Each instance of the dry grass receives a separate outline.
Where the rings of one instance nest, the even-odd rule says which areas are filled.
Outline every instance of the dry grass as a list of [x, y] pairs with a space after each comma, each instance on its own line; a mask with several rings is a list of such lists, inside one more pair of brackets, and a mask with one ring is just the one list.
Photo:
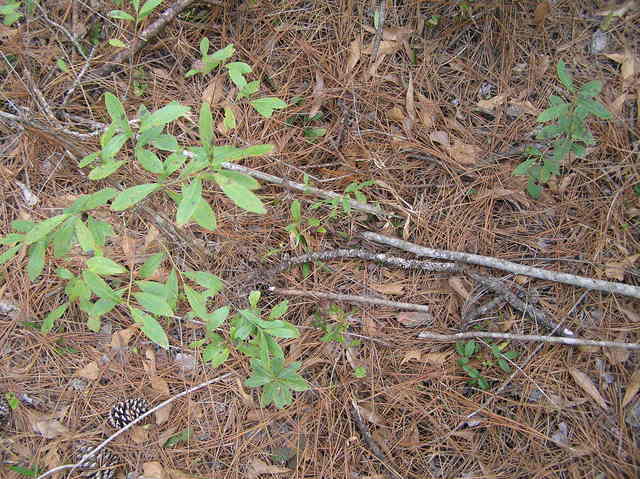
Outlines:
[[[133, 69], [77, 89], [66, 112], [105, 122], [102, 92], [116, 92], [132, 115], [142, 103], [153, 110], [175, 99], [197, 111], [211, 77], [182, 78], [196, 58], [199, 39], [206, 34], [215, 48], [234, 42], [240, 59], [271, 80], [272, 94], [288, 100], [300, 95], [309, 101], [266, 120], [242, 109], [238, 129], [218, 141], [231, 144], [275, 143], [278, 156], [246, 159], [244, 165], [300, 182], [304, 173], [321, 180], [320, 187], [341, 192], [351, 181], [377, 180], [366, 192], [386, 209], [403, 214], [408, 220], [375, 223], [358, 214], [327, 222], [328, 234], [307, 234], [311, 251], [358, 245], [357, 231], [375, 228], [431, 247], [477, 253], [592, 277], [604, 277], [605, 265], [640, 252], [639, 201], [631, 188], [638, 183], [638, 102], [628, 100], [614, 121], [590, 124], [599, 143], [586, 158], [567, 165], [567, 183], [549, 190], [536, 202], [523, 194], [523, 179], [511, 176], [519, 155], [490, 158], [531, 141], [535, 115], [507, 116], [505, 103], [490, 116], [476, 109], [482, 85], [541, 111], [558, 86], [553, 67], [560, 58], [570, 65], [576, 81], [604, 80], [603, 102], [609, 106], [621, 92], [620, 66], [601, 55], [591, 55], [589, 44], [601, 18], [594, 16], [598, 2], [557, 1], [540, 29], [533, 24], [534, 1], [476, 2], [473, 20], [460, 16], [457, 2], [400, 2], [387, 8], [386, 26], [414, 28], [410, 43], [418, 58], [413, 65], [403, 49], [386, 57], [373, 77], [367, 75], [369, 57], [364, 54], [352, 73], [345, 70], [351, 42], [363, 35], [366, 46], [374, 36], [363, 27], [373, 24], [371, 2], [294, 2], [195, 3], [199, 21], [177, 20], [134, 60], [145, 72], [146, 91], [140, 99], [132, 94]], [[354, 313], [353, 332], [392, 343], [392, 348], [364, 339], [355, 356], [369, 371], [364, 379], [355, 378], [343, 347], [321, 343], [319, 330], [305, 327], [300, 338], [286, 342], [289, 359], [303, 361], [303, 373], [313, 387], [286, 410], [258, 409], [255, 396], [233, 379], [176, 402], [168, 422], [119, 437], [110, 448], [124, 459], [128, 471], [142, 472], [142, 464], [157, 460], [164, 468], [186, 471], [196, 477], [251, 477], [251, 463], [257, 459], [271, 465], [275, 448], [297, 448], [297, 460], [282, 477], [373, 478], [388, 473], [363, 442], [351, 415], [351, 400], [355, 398], [381, 418], [366, 424], [388, 457], [387, 464], [405, 478], [442, 477], [637, 477], [640, 438], [625, 423], [621, 399], [640, 358], [635, 352], [619, 357], [596, 350], [544, 345], [525, 365], [524, 360], [536, 346], [514, 344], [522, 369], [499, 395], [468, 388], [452, 353], [442, 365], [406, 359], [407, 354], [452, 351], [451, 345], [427, 344], [396, 320], [397, 311], [365, 307]], [[150, 356], [172, 395], [227, 370], [248, 375], [247, 361], [237, 352], [218, 372], [199, 364], [189, 375], [176, 366], [175, 355], [203, 331], [178, 324], [171, 330], [173, 349], [157, 351], [139, 334], [123, 352], [111, 348], [111, 334], [132, 324], [122, 311], [110, 314], [98, 335], [87, 330], [81, 313], [72, 307], [51, 334], [43, 335], [23, 323], [40, 319], [65, 299], [52, 261], [39, 281], [30, 283], [23, 269], [25, 257], [6, 266], [0, 280], [1, 299], [16, 304], [19, 311], [0, 317], [0, 390], [14, 392], [24, 400], [3, 440], [4, 460], [46, 468], [71, 460], [71, 445], [76, 439], [98, 440], [110, 431], [104, 417], [113, 403], [125, 396], [143, 396], [153, 404], [167, 398], [151, 385]], [[219, 229], [213, 234], [187, 227], [180, 242], [161, 235], [158, 241], [173, 254], [176, 265], [210, 271], [226, 279], [229, 287], [218, 302], [239, 305], [247, 277], [277, 257], [261, 260], [274, 247], [295, 255], [286, 232], [291, 199], [312, 200], [266, 184], [259, 192], [270, 210], [265, 217], [241, 212], [215, 190], [205, 194], [218, 214]], [[1, 122], [0, 232], [4, 234], [16, 218], [42, 219], [95, 185], [83, 176], [60, 148], [61, 138], [19, 132]], [[343, 260], [304, 279], [296, 269], [280, 276], [281, 286], [369, 295], [371, 285], [402, 282], [405, 301], [431, 305], [436, 332], [460, 328], [462, 303], [446, 279]], [[64, 54], [76, 73], [85, 63], [62, 34], [35, 14], [22, 24], [19, 37], [8, 37], [2, 51], [17, 56], [15, 72], [2, 67], [2, 99], [41, 113], [23, 71], [27, 68], [52, 107], [58, 103], [75, 77], [52, 67]], [[592, 291], [578, 304], [582, 292], [567, 286], [531, 280], [523, 284], [549, 313], [584, 338], [639, 341], [638, 303]], [[324, 78], [323, 121], [329, 133], [318, 143], [305, 142], [301, 129], [283, 123], [290, 112], [308, 112], [317, 72]], [[141, 246], [151, 226], [145, 214], [103, 212], [118, 234], [107, 254], [123, 261], [122, 237], [129, 236]], [[640, 15], [635, 10], [612, 22], [606, 52], [640, 51]], [[395, 106], [405, 115], [408, 82], [433, 105], [432, 127], [417, 120], [409, 130], [389, 114]], [[92, 13], [84, 2], [47, 1], [48, 17], [67, 27], [80, 26]], [[472, 164], [457, 163], [429, 136], [438, 129], [479, 150]], [[507, 309], [481, 326], [526, 334], [546, 334], [531, 321]], [[32, 429], [36, 417], [57, 412], [69, 433], [48, 441]], [[295, 298], [287, 319], [300, 326], [311, 326], [312, 314], [327, 305]], [[588, 373], [610, 407], [603, 411], [569, 375], [569, 366]], [[95, 360], [100, 377], [75, 391], [76, 371]], [[184, 144], [197, 141], [197, 127], [181, 120], [172, 129]], [[150, 176], [133, 165], [118, 178], [126, 186], [149, 181]], [[173, 448], [161, 447], [168, 436], [190, 427], [194, 438]], [[15, 179], [28, 185], [41, 201], [33, 208], [25, 207]], [[332, 145], [347, 113], [355, 118], [338, 152]], [[566, 447], [550, 440], [563, 422], [569, 433]], [[69, 139], [80, 153], [95, 150], [98, 142]], [[153, 210], [171, 212], [171, 203], [155, 198], [146, 204]], [[96, 68], [113, 52], [100, 46], [95, 61]], [[640, 285], [637, 268], [628, 268], [625, 281]], [[455, 429], [481, 406], [486, 406], [470, 425]], [[442, 18], [436, 28], [422, 25], [434, 14]], [[496, 388], [506, 375], [495, 373]], [[5, 469], [2, 477], [20, 477]]]

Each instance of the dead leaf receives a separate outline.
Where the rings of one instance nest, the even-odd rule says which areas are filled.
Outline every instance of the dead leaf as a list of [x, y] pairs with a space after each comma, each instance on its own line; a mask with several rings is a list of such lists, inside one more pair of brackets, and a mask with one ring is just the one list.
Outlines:
[[584, 373], [573, 367], [569, 368], [569, 372], [577, 384], [601, 407], [605, 410], [608, 410], [608, 406], [589, 376]]
[[225, 76], [221, 74], [213, 78], [212, 80], [202, 93], [202, 98], [203, 102], [208, 102], [212, 106], [217, 106], [225, 96], [224, 88]]
[[143, 464], [143, 473], [146, 479], [165, 479], [164, 471], [160, 463], [155, 461], [151, 461], [153, 462], [148, 462]]
[[447, 132], [438, 130], [439, 131], [435, 131], [431, 132], [429, 136], [430, 140], [443, 146], [448, 149], [451, 146], [448, 133]]
[[247, 471], [247, 478], [254, 479], [263, 474], [278, 474], [291, 472], [291, 470], [287, 468], [275, 465], [269, 465], [257, 458], [255, 458], [250, 461], [248, 470]]
[[45, 419], [37, 421], [33, 424], [33, 430], [38, 433], [42, 435], [45, 439], [53, 439], [68, 433], [70, 430], [56, 419]]
[[121, 247], [125, 255], [130, 270], [133, 270], [136, 263], [136, 255], [137, 257], [136, 248], [136, 242], [134, 238], [127, 234], [122, 234]]
[[447, 362], [447, 358], [450, 356], [450, 352], [445, 351], [443, 352], [435, 352], [424, 354], [421, 358], [423, 362], [437, 366], [443, 366]]
[[347, 62], [346, 72], [348, 75], [352, 71], [359, 61], [361, 57], [361, 53], [362, 37], [354, 40], [350, 43], [349, 52], [349, 56]]
[[404, 286], [402, 282], [393, 282], [391, 283], [373, 283], [369, 285], [371, 288], [380, 293], [390, 295], [404, 295]]
[[404, 357], [401, 362], [402, 365], [406, 362], [413, 360], [420, 361], [421, 359], [421, 352], [418, 350], [411, 350], [406, 352]]
[[490, 99], [486, 100], [481, 100], [477, 102], [477, 106], [482, 110], [489, 113], [494, 113], [495, 109], [499, 106], [503, 105], [506, 101], [508, 97], [508, 94], [504, 94], [498, 95]]
[[111, 347], [115, 349], [122, 349], [126, 347], [131, 339], [136, 333], [138, 328], [134, 326], [132, 326], [125, 329], [116, 332], [112, 334], [111, 343]]
[[150, 380], [152, 389], [157, 392], [165, 396], [169, 396], [170, 394], [169, 388], [167, 382], [163, 378], [159, 377], [161, 376], [153, 375]]
[[399, 446], [404, 447], [417, 447], [421, 445], [418, 428], [416, 423], [412, 423], [408, 428], [404, 428], [404, 435], [398, 443]]
[[623, 261], [606, 263], [605, 268], [605, 275], [610, 278], [615, 279], [619, 281], [623, 281], [625, 272], [627, 269], [631, 268], [637, 259], [640, 258], [640, 254], [630, 256], [626, 257]]
[[388, 113], [389, 118], [400, 123], [404, 121], [406, 115], [405, 114], [401, 107], [395, 106], [389, 110]]
[[386, 426], [387, 424], [384, 418], [380, 415], [374, 411], [374, 406], [371, 404], [364, 405], [353, 402], [354, 406], [361, 417], [367, 421], [376, 425], [381, 426]]
[[548, 0], [544, 0], [537, 5], [534, 12], [534, 23], [538, 29], [542, 28], [545, 20], [549, 13], [551, 8], [550, 4]]
[[628, 86], [631, 82], [636, 73], [640, 72], [640, 61], [630, 50], [626, 50], [624, 54], [605, 54], [606, 57], [616, 62], [621, 64], [621, 74], [623, 86]]
[[244, 405], [248, 407], [249, 408], [256, 408], [256, 405], [251, 394], [248, 394], [244, 389], [242, 382], [239, 378], [236, 378], [237, 390], [241, 397]]
[[[631, 353], [630, 349], [616, 348], [605, 348], [604, 353], [608, 360], [610, 364], [615, 365], [623, 363], [628, 360]], [[616, 337], [615, 341], [620, 342], [626, 342], [627, 337], [626, 333], [622, 332]]]
[[148, 230], [145, 236], [144, 243], [143, 251], [146, 252], [157, 249], [160, 245], [158, 240], [159, 236], [159, 230], [152, 225], [147, 225]]
[[640, 368], [638, 368], [633, 374], [627, 387], [625, 393], [622, 403], [622, 409], [631, 402], [636, 394], [640, 391]]
[[145, 427], [135, 426], [130, 432], [130, 436], [132, 441], [136, 444], [145, 444], [148, 440], [148, 431]]
[[406, 99], [405, 104], [408, 115], [403, 124], [406, 131], [409, 132], [412, 130], [415, 123], [416, 117], [416, 111], [414, 97], [414, 86], [412, 77], [410, 74], [409, 82], [406, 94]]
[[92, 361], [82, 368], [76, 371], [76, 375], [83, 378], [93, 381], [97, 380], [100, 374], [100, 370], [96, 361]]
[[156, 358], [155, 351], [151, 348], [145, 348], [145, 354], [146, 360], [143, 360], [143, 366], [146, 373], [150, 376], [155, 376], [157, 371], [156, 366]]
[[322, 106], [324, 99], [324, 82], [322, 74], [317, 70], [315, 74], [316, 78], [316, 82], [312, 93], [313, 103], [310, 110], [308, 114], [309, 118], [315, 116], [320, 110]]
[[353, 369], [362, 368], [366, 368], [367, 363], [363, 360], [357, 357], [357, 349], [353, 347], [348, 347], [345, 352], [347, 360], [352, 368]]
[[515, 116], [519, 116], [522, 111], [526, 113], [534, 116], [538, 116], [539, 110], [528, 100], [523, 101], [515, 100], [511, 100], [509, 103], [512, 109], [516, 109], [518, 112]]
[[462, 298], [466, 301], [470, 298], [470, 294], [466, 286], [462, 277], [458, 276], [451, 276], [448, 281], [450, 287]]
[[165, 423], [171, 415], [173, 404], [169, 402], [169, 404], [155, 411], [155, 419], [156, 425], [160, 425]]
[[448, 149], [448, 152], [454, 161], [464, 166], [473, 166], [479, 161], [482, 150], [478, 146], [464, 143], [458, 139], [454, 139], [454, 145]]
[[412, 328], [424, 326], [431, 324], [433, 321], [433, 317], [430, 313], [426, 312], [417, 312], [402, 312], [398, 314], [397, 319], [399, 323], [406, 327]]

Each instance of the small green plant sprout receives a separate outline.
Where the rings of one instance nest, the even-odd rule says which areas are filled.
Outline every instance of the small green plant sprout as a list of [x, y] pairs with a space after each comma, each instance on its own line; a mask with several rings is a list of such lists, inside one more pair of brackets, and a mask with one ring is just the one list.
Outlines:
[[[347, 321], [347, 313], [338, 306], [332, 303], [326, 311], [316, 312], [313, 315], [314, 319], [312, 325], [318, 328], [325, 334], [319, 340], [323, 342], [330, 342], [345, 343], [345, 332], [347, 332], [349, 325]], [[330, 318], [332, 322], [328, 322]]]
[[295, 199], [290, 206], [291, 222], [285, 229], [290, 235], [290, 242], [293, 249], [299, 245], [306, 249], [308, 246], [305, 234], [311, 229], [315, 229], [315, 233], [326, 233], [326, 229], [322, 225], [320, 219], [313, 217], [303, 218], [300, 200]]
[[[111, 10], [108, 14], [109, 17], [122, 20], [129, 22], [134, 23], [137, 29], [138, 24], [154, 12], [156, 8], [162, 4], [163, 0], [147, 0], [141, 7], [140, 0], [129, 0], [135, 14], [135, 16], [123, 10]], [[116, 47], [122, 48], [127, 47], [125, 43], [118, 39], [110, 39], [109, 44]], [[122, 5], [121, 1], [118, 5]]]
[[244, 382], [247, 387], [261, 387], [260, 403], [263, 407], [272, 403], [278, 408], [282, 408], [292, 403], [293, 399], [293, 391], [305, 391], [309, 389], [309, 384], [296, 372], [300, 367], [300, 363], [296, 362], [286, 365], [283, 350], [275, 338], [291, 339], [299, 336], [299, 331], [295, 326], [281, 318], [285, 315], [288, 309], [288, 301], [284, 300], [272, 308], [266, 319], [262, 319], [262, 312], [258, 305], [260, 298], [260, 292], [254, 291], [249, 294], [249, 308], [242, 309], [233, 317], [230, 336], [237, 349], [251, 358], [252, 375]]
[[326, 199], [315, 202], [310, 206], [310, 209], [317, 209], [323, 206], [329, 206], [331, 209], [331, 213], [329, 214], [329, 218], [334, 219], [338, 217], [339, 209], [347, 215], [351, 213], [351, 201], [355, 200], [361, 203], [366, 204], [368, 200], [362, 190], [367, 187], [374, 185], [376, 181], [370, 180], [362, 182], [353, 182], [349, 184], [345, 190], [344, 194], [340, 197], [330, 199]]
[[[237, 62], [225, 63], [234, 55], [235, 47], [231, 44], [211, 54], [208, 53], [210, 45], [209, 39], [205, 37], [201, 41], [199, 46], [202, 57], [199, 61], [197, 68], [190, 69], [184, 76], [189, 77], [198, 74], [206, 74], [223, 65], [227, 70], [227, 75], [238, 91], [236, 95], [236, 101], [254, 96], [259, 90], [261, 84], [260, 80], [247, 81], [245, 76], [253, 71], [251, 66], [243, 62]], [[272, 97], [250, 99], [249, 103], [263, 118], [271, 118], [274, 111], [286, 108], [288, 104], [279, 98]], [[236, 122], [232, 108], [225, 108], [225, 115], [223, 123], [226, 129], [234, 129]]]
[[22, 18], [23, 14], [19, 11], [22, 2], [14, 0], [8, 0], [2, 5], [0, 5], [0, 14], [3, 18], [3, 24], [6, 26], [10, 26]]
[[525, 150], [526, 159], [514, 169], [513, 175], [528, 175], [527, 192], [535, 199], [539, 199], [542, 190], [542, 186], [548, 183], [552, 177], [559, 175], [563, 160], [571, 153], [580, 159], [587, 154], [586, 146], [593, 146], [596, 142], [585, 122], [590, 115], [605, 120], [611, 119], [612, 115], [602, 104], [594, 99], [600, 92], [602, 88], [602, 82], [595, 80], [585, 83], [580, 89], [576, 88], [564, 62], [560, 60], [557, 65], [557, 74], [560, 81], [572, 98], [569, 102], [556, 95], [551, 95], [549, 99], [550, 107], [543, 111], [537, 118], [538, 123], [554, 122], [542, 128], [537, 137], [541, 140], [555, 139], [552, 145], [552, 151], [551, 155], [546, 155], [536, 148], [530, 147]]
[[[469, 384], [478, 387], [483, 390], [488, 390], [490, 387], [490, 383], [483, 374], [496, 366], [505, 373], [510, 373], [512, 370], [509, 362], [517, 358], [520, 353], [513, 351], [503, 352], [508, 347], [508, 343], [494, 344], [487, 342], [491, 356], [481, 355], [481, 348], [479, 344], [472, 340], [465, 342], [456, 342], [456, 351], [459, 357], [457, 363], [469, 377]], [[477, 368], [481, 367], [482, 371]]]

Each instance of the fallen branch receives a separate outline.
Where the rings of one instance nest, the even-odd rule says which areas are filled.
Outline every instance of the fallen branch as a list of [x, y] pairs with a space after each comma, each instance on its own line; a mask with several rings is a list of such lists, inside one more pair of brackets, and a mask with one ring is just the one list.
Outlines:
[[410, 303], [392, 301], [368, 296], [360, 296], [320, 292], [278, 288], [274, 287], [270, 287], [268, 291], [276, 295], [285, 296], [312, 297], [311, 298], [327, 299], [337, 301], [343, 301], [353, 303], [379, 305], [403, 310], [416, 311], [430, 313], [430, 310], [428, 306]]
[[510, 304], [514, 308], [528, 315], [541, 325], [561, 336], [566, 337], [575, 337], [575, 333], [567, 328], [562, 328], [559, 324], [552, 320], [542, 311], [523, 301], [515, 294], [506, 287], [499, 281], [493, 278], [477, 274], [470, 272], [466, 272], [470, 277], [497, 293]]
[[628, 296], [640, 299], [640, 287], [633, 286], [627, 284], [600, 280], [564, 273], [550, 271], [495, 258], [467, 253], [433, 249], [425, 247], [399, 239], [371, 232], [364, 232], [362, 235], [365, 239], [382, 244], [395, 247], [415, 254], [419, 256], [462, 262], [508, 271], [513, 273], [585, 288], [591, 290], [595, 290]]
[[49, 470], [36, 478], [39, 479], [44, 479], [49, 476], [62, 470], [71, 469], [69, 476], [73, 473], [73, 471], [94, 456], [116, 438], [158, 410], [180, 398], [216, 382], [220, 382], [235, 373], [227, 373], [199, 384], [188, 389], [164, 401], [146, 412], [122, 428], [117, 431], [97, 446], [82, 457], [77, 463], [59, 466]]
[[450, 334], [449, 335], [426, 332], [420, 332], [418, 338], [422, 339], [428, 339], [451, 342], [467, 339], [480, 338], [502, 339], [512, 341], [539, 342], [562, 344], [576, 346], [590, 346], [629, 349], [635, 350], [640, 349], [640, 343], [627, 343], [611, 341], [600, 341], [575, 338], [553, 336], [523, 335], [505, 333], [485, 332], [469, 332]]
[[196, 0], [178, 0], [174, 5], [170, 7], [161, 14], [156, 21], [149, 25], [131, 44], [128, 48], [117, 53], [110, 62], [94, 72], [95, 76], [105, 76], [115, 71], [122, 66], [123, 62], [129, 59], [139, 51], [163, 29], [166, 25], [177, 17], [176, 16]]

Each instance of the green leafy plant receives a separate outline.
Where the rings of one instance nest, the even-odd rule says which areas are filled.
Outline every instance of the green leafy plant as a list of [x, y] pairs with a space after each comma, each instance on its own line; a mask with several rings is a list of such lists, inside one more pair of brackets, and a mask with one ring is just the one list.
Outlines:
[[[163, 0], [147, 0], [141, 7], [140, 0], [130, 0], [130, 4], [133, 9], [135, 16], [123, 10], [111, 10], [108, 14], [109, 17], [122, 20], [129, 22], [134, 23], [137, 31], [138, 24], [154, 12], [157, 7], [162, 4]], [[125, 43], [118, 39], [110, 39], [109, 44], [116, 47], [123, 48], [127, 46]], [[122, 2], [118, 2], [117, 5], [122, 6]]]
[[3, 18], [3, 25], [10, 26], [22, 18], [22, 14], [19, 10], [21, 6], [22, 1], [13, 0], [9, 0], [0, 6], [0, 14]]
[[560, 174], [560, 170], [563, 160], [572, 152], [578, 159], [587, 155], [586, 146], [594, 145], [596, 141], [585, 123], [589, 115], [606, 120], [613, 118], [611, 113], [599, 102], [594, 99], [600, 92], [602, 88], [602, 82], [595, 80], [585, 83], [579, 90], [575, 87], [571, 76], [567, 71], [565, 63], [561, 60], [557, 65], [557, 72], [559, 80], [570, 94], [572, 99], [568, 102], [556, 95], [551, 95], [549, 99], [550, 107], [543, 111], [537, 118], [538, 123], [555, 122], [543, 127], [538, 134], [538, 139], [543, 140], [553, 139], [551, 154], [545, 154], [537, 148], [529, 147], [525, 150], [526, 159], [514, 169], [513, 175], [528, 175], [527, 192], [535, 199], [539, 199], [542, 190], [542, 186], [546, 184], [554, 177]]
[[488, 341], [490, 356], [485, 355], [481, 357], [482, 353], [480, 345], [471, 339], [470, 341], [464, 342], [460, 342], [456, 343], [456, 351], [459, 357], [457, 363], [469, 377], [469, 384], [478, 387], [483, 390], [488, 390], [490, 387], [490, 383], [483, 374], [497, 366], [501, 370], [506, 373], [510, 373], [512, 370], [509, 363], [518, 357], [519, 353], [515, 351], [503, 351], [508, 347], [508, 343], [494, 344]]
[[[361, 203], [366, 204], [368, 201], [366, 196], [362, 190], [367, 187], [371, 186], [376, 183], [372, 180], [368, 180], [363, 182], [353, 182], [349, 184], [345, 190], [343, 195], [339, 197], [328, 199], [324, 199], [313, 203], [309, 208], [313, 210], [324, 206], [328, 206], [332, 209], [329, 218], [337, 218], [338, 214], [340, 210], [346, 214], [351, 214], [351, 202], [355, 200]], [[305, 178], [305, 184], [309, 181]]]
[[313, 315], [314, 319], [312, 325], [318, 328], [325, 334], [319, 340], [323, 342], [330, 342], [345, 343], [345, 337], [344, 333], [348, 330], [349, 326], [347, 322], [347, 313], [338, 306], [332, 303], [326, 311], [315, 312]]

